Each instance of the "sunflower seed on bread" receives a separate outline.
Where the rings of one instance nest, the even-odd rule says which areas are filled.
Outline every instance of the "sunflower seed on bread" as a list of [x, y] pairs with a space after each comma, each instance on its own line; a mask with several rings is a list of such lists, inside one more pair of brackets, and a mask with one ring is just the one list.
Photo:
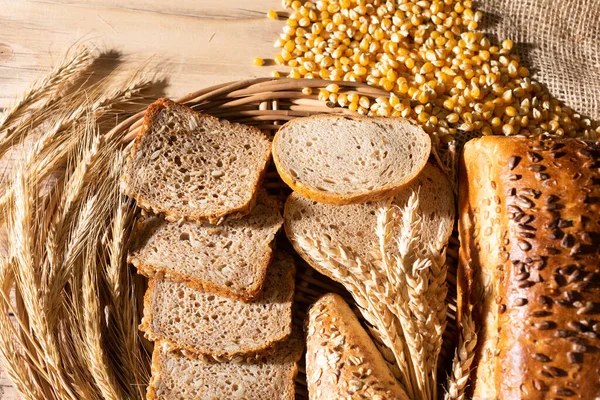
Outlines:
[[356, 399], [408, 400], [408, 396], [393, 375], [384, 359], [348, 305], [338, 294], [327, 294], [319, 299], [309, 310], [307, 336], [306, 370], [309, 395], [310, 400], [333, 400], [349, 398]]
[[289, 336], [292, 329], [292, 308], [295, 268], [293, 258], [284, 252], [277, 251], [273, 261], [269, 267], [262, 296], [252, 302], [245, 303], [216, 295], [192, 289], [181, 283], [151, 279], [144, 300], [144, 316], [140, 329], [144, 331], [148, 340], [162, 340], [172, 349], [213, 356], [217, 358], [230, 358], [241, 354], [256, 353]]
[[141, 273], [148, 277], [184, 283], [188, 287], [243, 301], [250, 301], [260, 295], [265, 281], [268, 267], [272, 259], [275, 235], [283, 223], [279, 201], [262, 191], [258, 197], [258, 202], [249, 215], [239, 219], [227, 220], [220, 225], [198, 224], [191, 222], [176, 223], [167, 221], [159, 217], [150, 217], [140, 222], [135, 235], [136, 239], [128, 259]]
[[396, 118], [378, 118], [352, 117], [337, 115], [319, 115], [290, 121], [280, 128], [273, 141], [273, 158], [280, 176], [293, 190], [310, 199], [327, 204], [342, 205], [360, 203], [381, 199], [392, 195], [400, 190], [414, 179], [424, 167], [430, 154], [431, 146], [430, 137], [419, 127], [407, 120]]
[[164, 214], [167, 220], [176, 221], [183, 218], [203, 222], [217, 223], [227, 216], [234, 218], [248, 214], [255, 202], [259, 184], [266, 169], [270, 156], [270, 141], [259, 129], [239, 124], [232, 124], [207, 115], [200, 114], [187, 107], [166, 99], [160, 99], [148, 107], [142, 127], [133, 145], [130, 158], [124, 172], [121, 185], [124, 193], [134, 198], [140, 207], [158, 214]]

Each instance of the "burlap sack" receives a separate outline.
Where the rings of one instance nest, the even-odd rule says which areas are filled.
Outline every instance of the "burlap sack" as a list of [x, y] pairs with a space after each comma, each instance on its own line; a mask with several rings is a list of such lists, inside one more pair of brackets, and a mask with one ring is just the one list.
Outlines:
[[550, 93], [578, 112], [595, 120], [600, 120], [600, 0], [479, 0], [474, 5], [474, 9], [484, 12], [484, 18], [481, 28], [492, 38], [513, 40], [524, 65], [530, 68], [533, 78], [546, 85]]

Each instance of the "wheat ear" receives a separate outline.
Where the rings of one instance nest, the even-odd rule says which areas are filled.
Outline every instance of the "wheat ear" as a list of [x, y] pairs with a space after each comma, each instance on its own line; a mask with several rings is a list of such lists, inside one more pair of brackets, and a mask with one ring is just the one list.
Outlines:
[[[41, 111], [35, 114], [30, 126], [16, 127], [14, 133], [24, 137], [35, 128], [39, 128], [44, 124], [49, 124], [49, 127], [45, 128], [31, 150], [27, 152], [25, 161], [30, 174], [39, 181], [43, 180], [66, 163], [68, 157], [82, 141], [87, 130], [86, 121], [94, 120], [94, 122], [105, 119], [110, 116], [110, 112], [121, 105], [135, 103], [143, 99], [142, 92], [149, 87], [150, 83], [146, 80], [142, 80], [129, 82], [127, 86], [106, 93], [101, 91], [99, 86], [89, 89], [85, 94], [75, 93], [57, 102], [56, 117], [52, 116], [49, 111]], [[4, 208], [12, 193], [12, 189], [10, 185], [0, 198], [0, 211]], [[7, 147], [0, 146], [0, 155], [5, 153], [15, 142], [7, 142]], [[104, 137], [100, 139], [105, 143], [110, 142], [114, 148], [116, 141]], [[104, 147], [99, 143], [98, 148]], [[88, 149], [83, 146], [79, 148]]]
[[27, 91], [8, 108], [0, 118], [0, 132], [5, 133], [0, 139], [0, 153], [4, 153], [4, 149], [11, 146], [18, 137], [15, 136], [16, 130], [10, 131], [7, 129], [15, 125], [19, 118], [27, 112], [32, 105], [49, 96], [62, 84], [70, 80], [75, 76], [89, 67], [94, 58], [92, 50], [89, 47], [81, 46], [72, 57], [67, 58], [40, 81], [31, 86]]
[[458, 345], [453, 358], [451, 374], [448, 377], [446, 387], [445, 400], [465, 400], [465, 392], [469, 378], [472, 365], [475, 353], [475, 349], [477, 341], [477, 335], [472, 317], [470, 312], [465, 312], [461, 317], [461, 321], [459, 329], [459, 336]]

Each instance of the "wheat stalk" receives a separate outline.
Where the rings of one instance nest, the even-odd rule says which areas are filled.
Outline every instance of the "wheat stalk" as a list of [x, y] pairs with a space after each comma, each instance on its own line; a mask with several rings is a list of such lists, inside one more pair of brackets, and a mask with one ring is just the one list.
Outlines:
[[113, 372], [109, 367], [108, 357], [106, 353], [105, 345], [105, 341], [102, 334], [103, 330], [101, 322], [103, 316], [99, 298], [101, 294], [99, 288], [97, 273], [99, 268], [94, 246], [89, 246], [84, 257], [85, 269], [83, 273], [82, 286], [83, 310], [82, 315], [77, 319], [85, 321], [82, 326], [84, 330], [83, 335], [85, 339], [84, 345], [86, 346], [87, 354], [88, 367], [103, 398], [109, 400], [118, 400], [124, 398], [119, 386], [116, 382], [116, 378]]
[[[114, 210], [110, 228], [111, 235], [105, 240], [109, 261], [103, 271], [106, 291], [109, 299], [108, 304], [109, 315], [113, 316], [109, 327], [112, 332], [109, 346], [120, 364], [114, 366], [121, 372], [125, 384], [131, 389], [130, 397], [144, 397], [144, 387], [147, 383], [149, 374], [142, 349], [138, 344], [139, 340], [137, 325], [139, 319], [136, 293], [132, 290], [133, 284], [130, 270], [122, 267], [126, 264], [127, 248], [131, 227], [135, 222], [135, 208], [129, 200], [120, 194], [116, 194]], [[125, 153], [119, 153], [114, 159], [112, 166], [112, 175], [117, 186], [125, 163]], [[127, 343], [128, 347], [121, 344]], [[138, 351], [130, 351], [134, 348]]]
[[17, 390], [27, 398], [36, 399], [44, 398], [44, 394], [41, 389], [42, 385], [37, 376], [37, 371], [40, 371], [39, 366], [31, 366], [31, 359], [28, 355], [24, 355], [18, 345], [19, 339], [14, 325], [10, 318], [10, 314], [12, 309], [9, 298], [9, 293], [13, 285], [12, 268], [7, 265], [7, 260], [3, 258], [0, 267], [0, 289], [2, 293], [2, 299], [0, 299], [0, 359], [5, 367], [7, 373], [17, 388]]
[[462, 316], [459, 326], [459, 336], [458, 345], [453, 358], [451, 374], [448, 377], [446, 385], [446, 392], [444, 398], [446, 400], [461, 400], [465, 399], [465, 390], [467, 386], [474, 357], [477, 340], [477, 335], [471, 314], [470, 312], [465, 312]]
[[28, 311], [30, 329], [42, 352], [51, 384], [62, 388], [65, 398], [78, 399], [76, 392], [62, 369], [59, 347], [57, 343], [56, 332], [57, 311], [49, 306], [49, 299], [42, 283], [43, 279], [39, 266], [41, 257], [39, 250], [40, 246], [35, 239], [43, 235], [40, 231], [42, 227], [37, 225], [39, 208], [39, 194], [36, 188], [31, 185], [32, 180], [25, 170], [21, 169], [17, 173], [13, 186], [14, 195], [11, 203], [8, 208], [12, 211], [8, 217], [7, 222], [8, 235], [11, 239], [9, 256], [13, 263], [13, 272], [16, 284], [24, 305]]

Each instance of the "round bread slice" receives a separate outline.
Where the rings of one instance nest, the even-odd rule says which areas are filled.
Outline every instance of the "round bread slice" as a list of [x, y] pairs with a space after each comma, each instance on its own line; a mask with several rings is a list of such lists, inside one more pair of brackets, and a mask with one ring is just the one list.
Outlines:
[[[327, 238], [334, 247], [340, 245], [351, 250], [355, 255], [368, 262], [373, 260], [372, 254], [374, 250], [378, 251], [378, 238], [376, 233], [377, 221], [377, 213], [381, 205], [379, 202], [373, 202], [341, 206], [335, 206], [319, 203], [293, 192], [287, 199], [284, 211], [284, 226], [286, 234], [296, 250], [309, 264], [319, 270], [318, 264], [307, 255], [297, 243], [297, 237]], [[422, 239], [430, 243], [440, 240], [443, 244], [451, 236], [455, 213], [454, 196], [450, 182], [444, 173], [438, 168], [428, 163], [419, 176], [393, 198], [392, 203], [401, 207], [405, 205], [413, 191], [417, 191], [419, 196], [419, 215], [424, 220]], [[397, 248], [393, 246], [389, 250], [393, 255]]]
[[431, 150], [431, 139], [420, 127], [407, 120], [398, 118], [382, 118], [352, 117], [337, 115], [320, 115], [306, 118], [297, 118], [283, 125], [274, 138], [272, 150], [274, 162], [281, 177], [293, 190], [313, 200], [327, 204], [342, 205], [361, 203], [385, 198], [399, 191], [416, 177], [426, 164]]
[[346, 302], [338, 295], [330, 293], [320, 298], [309, 310], [307, 336], [306, 373], [310, 400], [365, 399], [385, 399], [408, 400], [409, 398], [402, 386], [394, 377], [386, 362], [365, 330]]

